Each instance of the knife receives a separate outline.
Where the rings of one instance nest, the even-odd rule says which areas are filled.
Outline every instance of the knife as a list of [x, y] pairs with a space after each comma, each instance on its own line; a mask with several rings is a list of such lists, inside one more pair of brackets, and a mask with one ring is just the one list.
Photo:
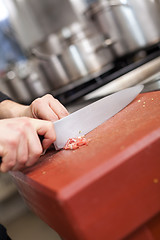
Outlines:
[[[136, 85], [136, 86], [122, 90], [101, 99], [75, 112], [53, 123], [54, 125], [55, 130], [56, 134], [56, 140], [54, 143], [56, 150], [58, 150], [64, 147], [68, 139], [74, 137], [83, 136], [113, 116], [120, 111], [130, 103], [142, 90], [144, 86], [142, 85]], [[2, 158], [0, 156], [0, 163], [2, 162]]]
[[144, 86], [142, 85], [136, 85], [136, 86], [125, 89], [105, 97], [79, 110], [53, 123], [54, 125], [55, 130], [56, 134], [56, 140], [54, 143], [56, 150], [58, 150], [64, 147], [68, 139], [76, 137], [83, 136], [113, 116], [129, 104], [142, 90]]

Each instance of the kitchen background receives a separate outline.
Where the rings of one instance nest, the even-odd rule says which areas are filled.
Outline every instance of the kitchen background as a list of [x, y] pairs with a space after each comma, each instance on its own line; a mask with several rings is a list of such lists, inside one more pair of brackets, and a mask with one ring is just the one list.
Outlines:
[[[48, 93], [59, 99], [71, 112], [81, 107], [102, 97], [117, 91], [126, 87], [132, 86], [138, 83], [143, 83], [145, 86], [143, 91], [159, 90], [160, 86], [160, 0], [48, 0], [0, 0], [0, 91], [2, 91], [19, 103], [29, 104], [36, 98]], [[58, 235], [37, 217], [28, 209], [19, 195], [14, 184], [8, 174], [0, 174], [0, 222], [6, 225], [9, 233], [14, 240], [36, 239], [57, 240], [61, 238]]]

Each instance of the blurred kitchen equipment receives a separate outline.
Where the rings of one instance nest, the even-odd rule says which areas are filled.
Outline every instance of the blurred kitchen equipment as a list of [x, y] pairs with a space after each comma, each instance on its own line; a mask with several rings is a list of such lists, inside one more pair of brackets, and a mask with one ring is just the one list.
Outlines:
[[39, 67], [39, 65], [37, 61], [30, 59], [29, 61], [22, 63], [24, 62], [17, 63], [15, 67], [15, 70], [20, 79], [23, 81], [26, 87], [31, 94], [32, 95], [32, 99], [34, 99], [47, 93], [50, 89], [45, 77]]
[[59, 34], [55, 35], [51, 35], [45, 43], [39, 44], [37, 48], [31, 50], [33, 55], [44, 61], [40, 63], [52, 83], [52, 88], [58, 88], [66, 84], [81, 78], [99, 70], [104, 66], [113, 62], [114, 57], [110, 49], [102, 46], [104, 40], [102, 35], [100, 35], [90, 29], [89, 29], [78, 23], [74, 23], [70, 28], [66, 28], [62, 30]]
[[158, 0], [140, 0], [142, 1], [136, 0], [128, 0], [129, 3], [133, 10], [135, 16], [145, 39], [145, 45], [152, 45], [158, 42], [160, 42], [160, 1]]
[[160, 70], [159, 72], [151, 76], [143, 81], [144, 87], [143, 92], [155, 91], [159, 91], [160, 89]]
[[7, 72], [4, 78], [2, 79], [1, 80], [1, 91], [8, 95], [10, 97], [14, 100], [21, 103], [30, 102], [32, 98], [31, 94], [29, 92], [26, 88], [25, 84], [24, 83], [20, 78], [16, 76], [16, 74], [13, 70], [8, 72]]
[[[160, 77], [160, 72], [159, 74], [160, 68], [160, 57], [158, 57], [153, 60], [147, 63], [146, 63], [139, 67], [131, 71], [103, 86], [98, 89], [97, 89], [84, 97], [87, 100], [89, 100], [93, 98], [98, 98], [103, 97], [107, 95], [109, 95], [113, 93], [129, 87], [133, 86], [137, 84], [143, 84], [144, 86], [143, 92], [145, 90], [146, 86], [145, 82], [149, 83], [153, 83], [157, 82]], [[158, 88], [160, 90], [160, 86], [158, 87], [158, 84], [157, 86], [157, 90]], [[154, 90], [156, 89], [151, 89]]]
[[156, 43], [160, 41], [160, 30], [159, 26], [160, 22], [159, 5], [158, 1], [147, 0], [142, 1], [128, 0], [121, 1], [119, 0], [100, 0], [90, 5], [90, 8], [86, 11], [86, 15], [93, 21], [97, 24], [97, 28], [114, 43], [113, 47], [117, 56], [122, 56], [129, 53], [145, 47]]
[[[91, 26], [86, 25], [85, 28], [82, 24], [77, 24], [72, 30], [71, 34], [68, 34], [68, 36], [63, 35], [64, 39], [64, 43], [65, 47], [69, 49], [70, 54], [71, 54], [73, 59], [76, 60], [76, 56], [79, 55], [79, 57], [83, 63], [85, 68], [87, 71], [87, 73], [91, 73], [100, 70], [101, 68], [109, 63], [113, 62], [114, 57], [113, 56], [111, 51], [108, 47], [104, 49], [102, 45], [104, 40], [103, 36], [94, 31], [95, 30], [91, 28]], [[80, 66], [80, 62], [79, 64], [77, 60], [77, 66]]]
[[77, 56], [73, 58], [69, 48], [65, 45], [64, 47], [64, 39], [61, 35], [61, 37], [57, 34], [51, 34], [47, 39], [45, 42], [43, 42], [37, 46], [37, 48], [32, 49], [32, 54], [42, 61], [40, 63], [41, 67], [45, 73], [50, 83], [52, 89], [55, 88], [55, 89], [63, 86], [87, 74], [87, 72], [85, 69], [83, 73], [82, 66], [83, 64], [80, 58]]
[[54, 32], [58, 31], [64, 27], [69, 25], [73, 22], [77, 21], [77, 17], [69, 1], [67, 0], [33, 0], [35, 1], [29, 0], [25, 0], [21, 1], [17, 0], [12, 1], [8, 0], [4, 0], [5, 4], [9, 12], [9, 18], [17, 34], [17, 37], [23, 48], [26, 49], [30, 48], [43, 41], [46, 37], [48, 35]]
[[[15, 13], [18, 24], [15, 29], [19, 30], [17, 33], [27, 32], [21, 36], [25, 37], [23, 47], [30, 53], [34, 48], [33, 52], [36, 58], [30, 58], [31, 61], [36, 62], [37, 65], [32, 72], [27, 78], [22, 78], [27, 90], [33, 97], [38, 96], [48, 91], [64, 103], [71, 101], [80, 97], [111, 81], [159, 56], [159, 17], [159, 11], [157, 15], [160, 3], [158, 0], [144, 0], [140, 1], [126, 0], [66, 0], [55, 1], [48, 0], [44, 2], [36, 0], [34, 1], [29, 0], [20, 1], [16, 0], [13, 2], [6, 0], [6, 5], [14, 5], [11, 16]], [[41, 11], [41, 18], [37, 23], [37, 17]], [[53, 20], [52, 14], [56, 16], [56, 21]], [[142, 17], [145, 12], [145, 23]], [[66, 3], [69, 8], [64, 8]], [[68, 20], [64, 20], [68, 15]], [[21, 44], [24, 39], [21, 38]], [[48, 23], [48, 27], [44, 24]], [[36, 39], [32, 38], [32, 34]], [[151, 8], [151, 13], [148, 12]], [[33, 74], [38, 71], [38, 74]], [[74, 12], [72, 17], [70, 16]]]
[[36, 49], [32, 49], [32, 55], [36, 57], [39, 61], [39, 65], [46, 78], [46, 80], [50, 86], [51, 89], [56, 89], [65, 85], [70, 82], [69, 78], [60, 60], [59, 56], [58, 56], [54, 54], [48, 55], [43, 53]]
[[[88, 76], [87, 78], [78, 80], [66, 86], [61, 89], [51, 92], [54, 96], [60, 100], [63, 104], [67, 104], [72, 102], [72, 104], [79, 98], [89, 93], [91, 94], [95, 90], [99, 91], [99, 88], [105, 85], [109, 87], [109, 86], [113, 85], [113, 89], [111, 86], [111, 90], [109, 94], [113, 92], [117, 91], [117, 86], [120, 90], [119, 86], [123, 86], [125, 83], [125, 88], [133, 85], [139, 83], [146, 78], [159, 71], [160, 67], [159, 63], [160, 49], [160, 45], [156, 45], [148, 49], [146, 48], [142, 53], [141, 51], [137, 53], [131, 54], [123, 58], [119, 58], [114, 64], [115, 64], [113, 68], [107, 71], [105, 68], [98, 72]], [[127, 81], [123, 81], [124, 78]], [[127, 76], [132, 76], [131, 78]]]
[[43, 74], [40, 70], [39, 67], [35, 61], [29, 60], [31, 61], [23, 61], [16, 63], [14, 67], [5, 74], [1, 79], [1, 83], [0, 87], [1, 91], [5, 93], [11, 97], [14, 100], [20, 103], [29, 103], [36, 98], [45, 94], [49, 92], [49, 87]]

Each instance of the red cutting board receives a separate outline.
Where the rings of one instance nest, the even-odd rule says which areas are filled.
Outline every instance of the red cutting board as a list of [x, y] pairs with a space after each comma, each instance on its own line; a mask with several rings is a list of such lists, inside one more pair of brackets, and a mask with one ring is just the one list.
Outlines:
[[154, 216], [159, 213], [160, 209], [160, 91], [141, 94], [129, 105], [113, 117], [86, 135], [86, 139], [90, 139], [88, 146], [83, 146], [76, 150], [63, 150], [56, 152], [50, 151], [43, 156], [35, 166], [24, 171], [12, 173], [12, 175], [22, 196], [33, 211], [54, 229], [66, 240], [118, 240], [126, 237]]

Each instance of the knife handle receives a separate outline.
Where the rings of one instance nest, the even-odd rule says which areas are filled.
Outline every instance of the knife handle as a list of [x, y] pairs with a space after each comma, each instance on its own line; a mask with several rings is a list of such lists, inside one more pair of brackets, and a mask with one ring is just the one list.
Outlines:
[[[42, 143], [42, 140], [43, 142], [44, 136], [39, 135], [39, 138]], [[2, 157], [0, 155], [0, 165], [2, 162]]]

